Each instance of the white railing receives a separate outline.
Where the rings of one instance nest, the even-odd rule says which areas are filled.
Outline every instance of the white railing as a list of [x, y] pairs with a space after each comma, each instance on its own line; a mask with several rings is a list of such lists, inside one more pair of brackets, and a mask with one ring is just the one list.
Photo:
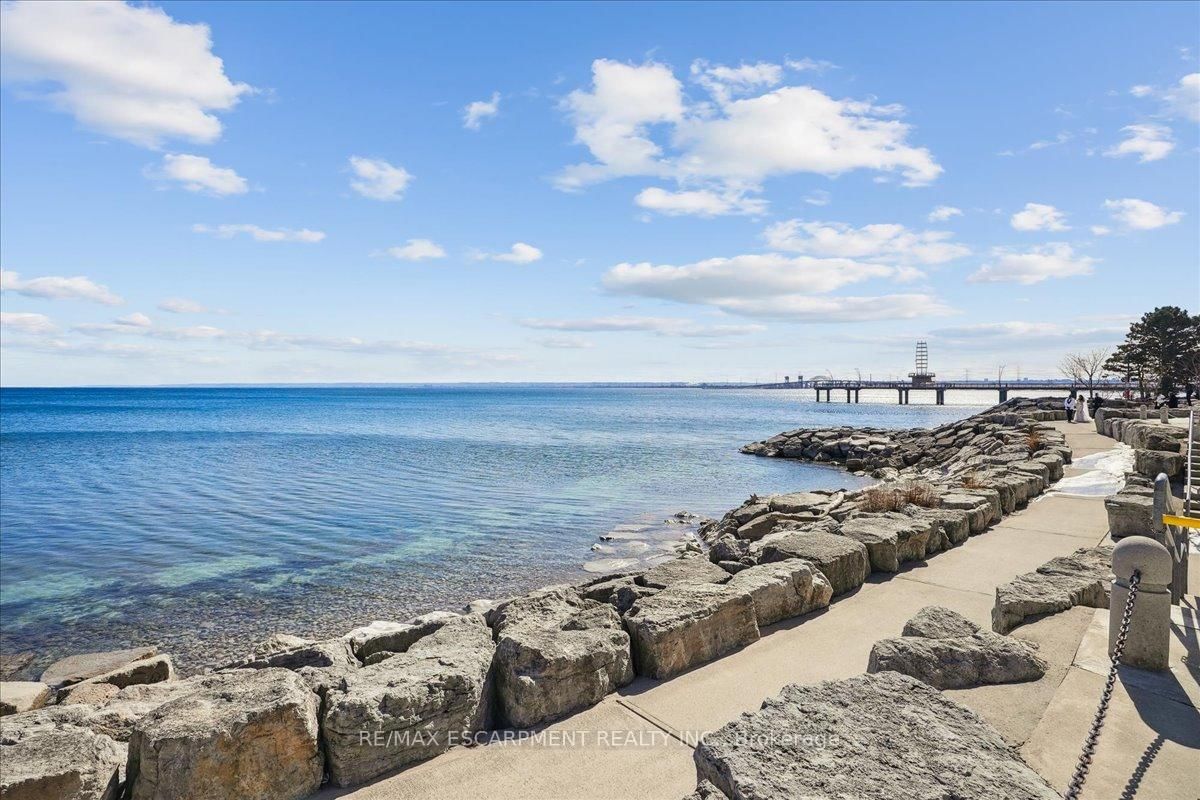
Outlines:
[[1189, 516], [1195, 516], [1197, 509], [1197, 501], [1195, 497], [1198, 488], [1196, 484], [1196, 474], [1194, 462], [1197, 457], [1196, 438], [1197, 433], [1196, 422], [1197, 409], [1193, 407], [1189, 410], [1185, 471], [1185, 502], [1184, 515]]

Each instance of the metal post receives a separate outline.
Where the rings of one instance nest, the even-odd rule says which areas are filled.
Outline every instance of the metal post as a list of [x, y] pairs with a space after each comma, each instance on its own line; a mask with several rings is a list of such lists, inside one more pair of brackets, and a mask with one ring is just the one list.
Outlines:
[[1186, 590], [1188, 578], [1188, 556], [1189, 544], [1186, 531], [1167, 525], [1163, 519], [1164, 515], [1173, 515], [1175, 510], [1169, 480], [1165, 473], [1161, 473], [1155, 478], [1152, 511], [1152, 529], [1150, 537], [1163, 545], [1171, 556], [1172, 570], [1170, 585], [1172, 604], [1179, 604]]
[[1120, 664], [1145, 669], [1165, 671], [1169, 666], [1170, 624], [1170, 585], [1172, 568], [1171, 555], [1164, 546], [1149, 537], [1131, 536], [1120, 541], [1113, 550], [1113, 580], [1110, 604], [1109, 635], [1109, 651], [1111, 655], [1123, 628], [1123, 614], [1130, 591], [1131, 579], [1135, 572], [1139, 574], [1133, 610], [1128, 621], [1124, 649], [1120, 656]]

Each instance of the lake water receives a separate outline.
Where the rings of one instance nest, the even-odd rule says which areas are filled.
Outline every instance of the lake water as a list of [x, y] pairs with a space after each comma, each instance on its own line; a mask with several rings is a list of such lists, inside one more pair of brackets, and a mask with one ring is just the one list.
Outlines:
[[[451, 387], [71, 389], [2, 389], [0, 397], [0, 652], [35, 651], [38, 666], [70, 653], [156, 642], [186, 670], [222, 663], [273, 631], [328, 637], [375, 619], [393, 619], [584, 576], [582, 565], [596, 558], [630, 556], [621, 536], [607, 544], [597, 538], [615, 529], [653, 554], [678, 533], [660, 523], [677, 510], [717, 516], [753, 493], [856, 485], [857, 479], [834, 468], [740, 455], [737, 447], [792, 427], [849, 424], [888, 427], [929, 426], [971, 414], [981, 406], [815, 404], [809, 391], [654, 389], [534, 386], [459, 386]], [[976, 403], [993, 400], [979, 393], [961, 398]]]

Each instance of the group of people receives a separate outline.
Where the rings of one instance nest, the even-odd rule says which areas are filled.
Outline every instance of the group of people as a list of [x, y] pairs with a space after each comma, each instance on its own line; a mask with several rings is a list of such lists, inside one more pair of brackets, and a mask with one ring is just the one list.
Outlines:
[[1078, 395], [1073, 391], [1064, 401], [1064, 406], [1068, 423], [1084, 423], [1092, 421], [1092, 415], [1104, 404], [1104, 398], [1094, 394], [1090, 399], [1085, 399], [1082, 394]]

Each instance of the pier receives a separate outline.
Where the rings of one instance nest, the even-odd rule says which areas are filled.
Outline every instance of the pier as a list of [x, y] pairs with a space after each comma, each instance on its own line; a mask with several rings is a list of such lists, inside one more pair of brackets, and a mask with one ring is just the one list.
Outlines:
[[[936, 405], [944, 405], [946, 392], [950, 390], [992, 391], [998, 393], [999, 402], [1007, 401], [1010, 391], [1028, 392], [1081, 390], [1069, 381], [949, 381], [925, 382], [836, 380], [812, 382], [811, 387], [815, 390], [817, 402], [822, 402], [822, 393], [824, 393], [824, 402], [832, 402], [833, 391], [845, 391], [845, 403], [858, 403], [862, 389], [896, 390], [899, 405], [909, 405], [911, 391], [934, 391]], [[1118, 382], [1107, 382], [1093, 386], [1096, 391], [1125, 390], [1125, 384]], [[789, 384], [765, 384], [755, 388], [794, 388]]]

